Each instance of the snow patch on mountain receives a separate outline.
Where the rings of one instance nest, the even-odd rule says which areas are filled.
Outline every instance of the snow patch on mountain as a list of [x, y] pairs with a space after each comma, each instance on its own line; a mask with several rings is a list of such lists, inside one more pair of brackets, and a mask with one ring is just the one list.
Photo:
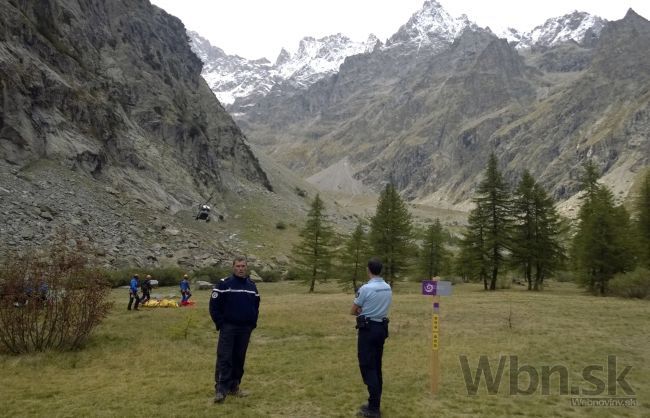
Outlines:
[[278, 73], [283, 80], [292, 79], [299, 84], [305, 86], [312, 84], [327, 75], [336, 72], [346, 57], [372, 51], [377, 41], [375, 35], [370, 35], [366, 42], [355, 42], [340, 33], [335, 35], [328, 36], [318, 39], [311, 37], [306, 37], [301, 40], [297, 51], [289, 55], [286, 50], [282, 50], [276, 61]]
[[346, 57], [372, 51], [379, 40], [372, 34], [365, 42], [355, 42], [341, 34], [332, 35], [317, 39], [308, 36], [301, 40], [296, 51], [292, 53], [283, 48], [280, 52], [274, 64], [265, 59], [250, 60], [234, 55], [229, 55], [195, 32], [188, 31], [191, 47], [204, 64], [202, 75], [221, 103], [227, 105], [234, 103], [237, 98], [259, 94], [266, 95], [275, 84], [288, 80], [298, 87], [305, 88], [324, 77], [337, 71]]
[[478, 27], [468, 19], [466, 14], [454, 19], [436, 0], [427, 0], [419, 11], [412, 15], [408, 22], [399, 28], [398, 32], [388, 39], [385, 48], [390, 49], [398, 46], [409, 45], [419, 48], [424, 46], [436, 49], [442, 48], [452, 43], [466, 27]]
[[517, 48], [529, 48], [535, 46], [549, 47], [563, 42], [574, 41], [581, 44], [585, 42], [588, 36], [599, 36], [607, 21], [597, 16], [584, 12], [575, 11], [566, 15], [546, 20], [544, 24], [536, 27], [528, 32], [520, 32], [515, 29], [511, 28], [497, 34], [498, 36], [506, 39], [510, 42], [515, 43]]

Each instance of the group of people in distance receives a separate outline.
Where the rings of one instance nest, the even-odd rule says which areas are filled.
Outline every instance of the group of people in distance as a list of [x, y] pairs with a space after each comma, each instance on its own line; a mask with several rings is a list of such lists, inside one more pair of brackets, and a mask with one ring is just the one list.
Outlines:
[[[144, 304], [150, 300], [152, 285], [151, 281], [152, 279], [151, 275], [146, 275], [145, 280], [140, 283], [139, 274], [134, 274], [130, 281], [129, 290], [129, 300], [127, 308], [129, 310], [133, 309], [137, 311], [139, 310], [139, 305]], [[186, 273], [180, 283], [181, 299], [180, 306], [184, 306], [189, 304], [189, 300], [192, 295], [188, 275]], [[142, 292], [142, 297], [139, 296], [138, 289], [139, 287]]]
[[[217, 346], [217, 358], [215, 370], [215, 403], [223, 403], [228, 396], [241, 397], [248, 395], [239, 388], [244, 372], [244, 364], [251, 333], [257, 326], [260, 302], [260, 297], [257, 287], [248, 275], [246, 258], [238, 255], [233, 262], [233, 272], [229, 277], [221, 280], [212, 290], [209, 305], [209, 312], [219, 334]], [[383, 265], [379, 259], [373, 258], [368, 261], [367, 272], [369, 281], [358, 289], [350, 311], [356, 318], [358, 332], [357, 337], [357, 352], [360, 372], [369, 394], [368, 403], [361, 406], [356, 415], [366, 417], [381, 417], [380, 408], [383, 382], [382, 375], [382, 362], [384, 342], [388, 336], [388, 313], [392, 300], [392, 289], [380, 275]]]

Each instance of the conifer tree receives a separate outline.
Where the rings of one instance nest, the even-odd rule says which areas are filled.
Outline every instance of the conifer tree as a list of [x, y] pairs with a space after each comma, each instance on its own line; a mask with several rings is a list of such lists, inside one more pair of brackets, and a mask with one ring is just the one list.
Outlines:
[[593, 163], [586, 163], [585, 168], [585, 175], [582, 182], [582, 186], [585, 191], [578, 217], [579, 221], [572, 245], [572, 256], [575, 269], [578, 275], [578, 280], [594, 293], [607, 294], [607, 282], [617, 273], [629, 271], [634, 267], [634, 253], [630, 236], [630, 228], [629, 215], [623, 206], [616, 206], [611, 192], [604, 186], [593, 182], [589, 173], [593, 167]]
[[528, 285], [528, 289], [532, 291], [533, 283], [533, 266], [535, 265], [536, 249], [536, 216], [535, 181], [526, 169], [523, 174], [520, 182], [515, 192], [513, 200], [513, 215], [514, 221], [512, 239], [512, 254], [511, 263], [521, 268]]
[[634, 225], [639, 237], [638, 241], [640, 264], [644, 265], [645, 267], [650, 268], [650, 170], [648, 170], [645, 176], [639, 193], [635, 201], [635, 205], [636, 217]]
[[476, 279], [483, 282], [485, 291], [489, 289], [488, 280], [489, 261], [488, 257], [486, 243], [487, 217], [484, 213], [481, 204], [477, 202], [475, 208], [470, 211], [468, 218], [468, 225], [461, 239], [460, 246], [460, 250], [456, 262], [456, 269], [458, 274], [471, 280]]
[[305, 227], [301, 230], [300, 235], [302, 239], [298, 244], [294, 246], [293, 251], [295, 258], [295, 266], [300, 275], [309, 285], [309, 291], [311, 294], [314, 290], [316, 281], [326, 281], [330, 272], [332, 259], [332, 250], [333, 230], [326, 218], [324, 204], [317, 193], [311, 205], [310, 211], [308, 213]]
[[440, 275], [447, 262], [449, 256], [449, 252], [445, 246], [445, 232], [438, 218], [436, 218], [434, 222], [429, 225], [425, 231], [422, 243], [420, 247], [420, 271], [424, 274], [427, 279]]
[[513, 213], [514, 223], [512, 237], [512, 252], [511, 263], [515, 266], [521, 267], [528, 285], [528, 290], [538, 290], [542, 287], [544, 278], [558, 267], [564, 259], [564, 251], [559, 239], [562, 231], [560, 218], [551, 199], [541, 185], [535, 182], [529, 172], [525, 171], [515, 193], [513, 201]]
[[346, 241], [342, 248], [341, 257], [341, 271], [339, 275], [339, 280], [345, 289], [351, 286], [354, 291], [358, 288], [366, 276], [366, 264], [368, 257], [368, 245], [362, 222], [359, 222], [355, 229]]
[[506, 252], [509, 248], [509, 236], [512, 222], [510, 212], [511, 203], [509, 190], [497, 166], [496, 156], [492, 153], [489, 159], [484, 180], [480, 184], [477, 191], [477, 197], [473, 200], [481, 209], [476, 215], [481, 217], [480, 222], [484, 227], [484, 245], [486, 260], [489, 268], [488, 273], [490, 281], [490, 290], [495, 290], [499, 271], [504, 263]]
[[536, 222], [535, 237], [536, 241], [535, 250], [535, 280], [533, 290], [540, 290], [543, 285], [544, 279], [556, 271], [565, 264], [567, 257], [565, 248], [562, 237], [567, 235], [568, 227], [563, 221], [556, 209], [554, 201], [546, 192], [541, 185], [536, 184], [534, 190], [536, 213]]
[[411, 235], [412, 227], [411, 216], [405, 204], [392, 183], [388, 183], [380, 195], [375, 215], [371, 219], [370, 240], [376, 256], [380, 257], [384, 265], [384, 276], [392, 286], [397, 274], [408, 264], [411, 247]]

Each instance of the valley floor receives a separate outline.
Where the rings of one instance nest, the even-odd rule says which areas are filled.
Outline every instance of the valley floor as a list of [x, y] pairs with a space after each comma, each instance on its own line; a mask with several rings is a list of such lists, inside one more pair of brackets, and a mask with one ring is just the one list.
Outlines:
[[[317, 286], [315, 295], [306, 293], [307, 287], [294, 282], [259, 283], [262, 298], [260, 322], [251, 340], [243, 386], [252, 395], [242, 399], [228, 398], [223, 405], [213, 405], [213, 379], [217, 333], [208, 315], [209, 290], [194, 292], [195, 307], [127, 311], [128, 290], [116, 289], [111, 293], [116, 305], [83, 351], [71, 353], [46, 353], [24, 356], [0, 355], [0, 390], [4, 416], [131, 416], [352, 417], [367, 395], [357, 368], [354, 320], [348, 313], [353, 296], [329, 284]], [[391, 315], [391, 334], [385, 345], [383, 417], [484, 416], [650, 416], [650, 344], [650, 304], [646, 301], [593, 297], [568, 283], [550, 282], [545, 292], [529, 292], [520, 287], [486, 294], [477, 284], [455, 285], [453, 295], [441, 301], [441, 391], [434, 398], [430, 393], [431, 299], [421, 295], [419, 283], [397, 283]], [[560, 394], [558, 374], [551, 376], [548, 394], [544, 394], [541, 383], [532, 394], [511, 394], [509, 367], [512, 361], [517, 355], [520, 392], [529, 386], [528, 374], [520, 370], [525, 364], [541, 372], [544, 367], [562, 366], [568, 369], [569, 384], [583, 391], [581, 395]], [[500, 355], [507, 359], [497, 394], [488, 394], [483, 375], [476, 395], [469, 395], [460, 356], [466, 356], [473, 378], [481, 355], [488, 357], [494, 378]], [[612, 387], [615, 395], [586, 395], [595, 386], [582, 378], [585, 367], [596, 366], [592, 376], [607, 381], [608, 356], [616, 356], [618, 376], [630, 365], [629, 373], [623, 377], [636, 394], [627, 396], [620, 385]], [[571, 400], [593, 398], [634, 398], [635, 407], [577, 406]], [[178, 293], [176, 288], [161, 288], [152, 293], [164, 296]]]

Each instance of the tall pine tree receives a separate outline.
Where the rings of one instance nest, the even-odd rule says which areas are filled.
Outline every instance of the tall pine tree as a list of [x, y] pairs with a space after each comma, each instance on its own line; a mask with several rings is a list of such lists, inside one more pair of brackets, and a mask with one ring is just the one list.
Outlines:
[[309, 293], [314, 291], [316, 281], [326, 281], [330, 272], [332, 259], [332, 249], [333, 231], [326, 218], [324, 204], [317, 193], [312, 203], [305, 226], [300, 233], [301, 240], [293, 249], [296, 269], [305, 282], [309, 284]]
[[368, 257], [368, 245], [362, 222], [359, 222], [355, 229], [346, 241], [342, 249], [340, 258], [341, 262], [341, 269], [339, 282], [346, 288], [352, 287], [355, 292], [366, 276], [366, 265]]
[[557, 211], [553, 200], [546, 192], [541, 185], [536, 184], [534, 190], [536, 213], [536, 219], [535, 240], [536, 238], [535, 277], [534, 290], [540, 290], [543, 286], [544, 279], [557, 271], [560, 267], [564, 266], [567, 258], [565, 246], [563, 244], [563, 237], [565, 237], [568, 231], [568, 226], [563, 220]]
[[513, 201], [513, 216], [514, 222], [512, 236], [512, 250], [511, 263], [515, 266], [520, 267], [528, 284], [528, 290], [538, 290], [542, 288], [544, 278], [553, 272], [561, 264], [565, 257], [563, 248], [560, 241], [562, 230], [562, 224], [553, 202], [541, 185], [535, 182], [529, 172], [525, 171], [515, 193]]
[[467, 279], [483, 281], [485, 291], [489, 289], [488, 279], [489, 263], [486, 244], [487, 216], [485, 216], [482, 206], [477, 202], [475, 208], [470, 211], [468, 218], [468, 225], [461, 239], [460, 246], [460, 250], [456, 262], [456, 270], [458, 274]]
[[411, 216], [405, 204], [393, 184], [388, 183], [379, 198], [375, 215], [371, 219], [370, 239], [375, 255], [382, 259], [384, 266], [384, 276], [392, 286], [397, 274], [407, 266], [411, 247], [411, 233], [412, 227]]
[[635, 205], [636, 216], [634, 225], [638, 235], [638, 243], [640, 260], [640, 264], [650, 269], [650, 170], [648, 170], [643, 180], [640, 191], [635, 201]]
[[572, 257], [574, 266], [580, 282], [593, 292], [603, 295], [607, 294], [607, 285], [610, 279], [617, 273], [629, 271], [634, 267], [634, 253], [630, 236], [630, 228], [629, 215], [623, 206], [616, 206], [611, 192], [604, 186], [593, 181], [593, 170], [595, 165], [590, 162], [585, 165], [585, 174], [582, 179], [582, 186], [585, 193], [582, 197], [582, 204], [578, 216], [578, 227], [572, 243]]
[[506, 254], [509, 248], [509, 238], [512, 221], [510, 212], [511, 200], [508, 187], [498, 169], [496, 156], [492, 153], [489, 159], [484, 179], [479, 186], [474, 201], [481, 210], [476, 214], [482, 217], [481, 224], [485, 226], [484, 235], [484, 247], [487, 260], [490, 283], [489, 290], [495, 290], [500, 268], [503, 266]]
[[449, 257], [449, 252], [445, 246], [445, 232], [438, 218], [436, 218], [434, 222], [429, 225], [425, 231], [420, 249], [420, 271], [424, 274], [427, 279], [440, 275]]
[[513, 200], [513, 217], [514, 221], [512, 237], [512, 249], [511, 262], [513, 266], [520, 267], [528, 285], [528, 289], [532, 291], [533, 285], [533, 268], [535, 264], [536, 252], [536, 232], [537, 212], [535, 194], [535, 181], [526, 169], [515, 192]]

